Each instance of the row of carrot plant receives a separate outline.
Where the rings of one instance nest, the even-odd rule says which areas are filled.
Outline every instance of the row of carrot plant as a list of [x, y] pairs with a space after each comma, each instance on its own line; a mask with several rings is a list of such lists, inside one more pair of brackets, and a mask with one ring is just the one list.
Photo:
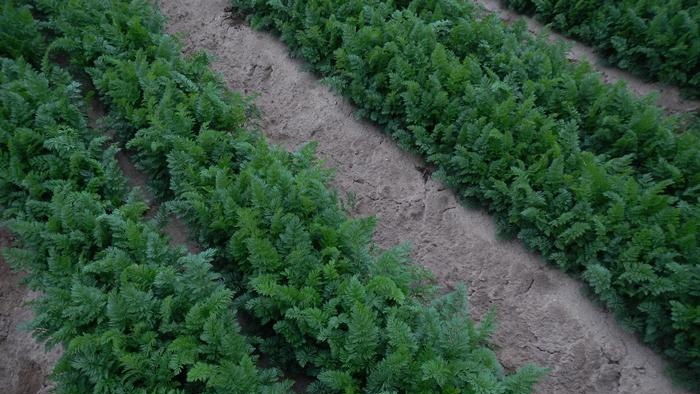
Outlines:
[[[122, 176], [114, 168], [113, 150], [104, 150], [104, 139], [86, 140], [91, 159], [82, 167], [79, 145], [42, 141], [47, 132], [41, 128], [31, 149], [5, 156], [23, 170], [2, 179], [2, 187], [14, 190], [18, 199], [3, 203], [3, 215], [15, 218], [13, 227], [25, 249], [7, 254], [33, 273], [31, 283], [48, 294], [46, 311], [40, 302], [37, 333], [49, 333], [53, 342], [65, 344], [66, 355], [56, 370], [62, 392], [107, 392], [119, 382], [128, 382], [135, 392], [286, 392], [288, 384], [276, 381], [276, 371], [256, 368], [248, 340], [273, 363], [287, 371], [301, 371], [314, 379], [307, 392], [339, 392], [405, 393], [462, 392], [528, 393], [544, 371], [529, 365], [508, 376], [485, 343], [493, 327], [493, 314], [477, 326], [469, 315], [463, 289], [438, 297], [425, 272], [409, 263], [403, 248], [381, 251], [372, 245], [373, 219], [348, 219], [335, 193], [327, 187], [330, 174], [315, 163], [312, 146], [292, 154], [274, 147], [244, 125], [254, 111], [247, 99], [224, 88], [201, 53], [185, 60], [175, 39], [163, 33], [163, 19], [151, 5], [143, 1], [41, 0], [23, 2], [32, 8], [2, 9], [24, 16], [6, 18], [16, 32], [32, 30], [40, 40], [31, 45], [20, 39], [0, 46], [1, 54], [36, 59], [30, 52], [43, 46], [42, 69], [51, 75], [61, 73], [51, 62], [69, 63], [69, 70], [86, 75], [109, 110], [108, 124], [131, 151], [137, 164], [151, 176], [153, 187], [171, 210], [184, 218], [208, 252], [193, 257], [173, 249], [140, 218], [145, 208], [122, 194]], [[26, 91], [48, 100], [47, 107], [58, 117], [49, 130], [85, 129], [81, 112], [54, 107], [61, 84], [37, 91], [30, 80]], [[44, 107], [14, 100], [28, 114], [15, 118], [9, 109], [0, 112], [12, 124], [3, 135], [9, 152], [16, 152], [14, 140], [26, 141], [18, 131], [32, 119], [44, 120]], [[250, 316], [253, 338], [242, 338], [234, 320], [233, 305]], [[76, 87], [63, 73], [60, 80], [72, 89], [70, 97], [75, 101]], [[48, 151], [46, 155], [29, 155], [39, 147]], [[64, 126], [63, 114], [69, 114], [74, 123]], [[48, 162], [52, 171], [37, 170]], [[219, 274], [211, 272], [209, 260]]]
[[591, 45], [605, 56], [610, 63], [640, 75], [680, 86], [689, 96], [697, 98], [700, 94], [700, 3], [693, 0], [586, 0], [582, 1], [564, 0], [549, 1], [527, 0], [503, 0], [506, 5], [520, 12], [533, 14], [556, 29], [583, 41]]
[[439, 170], [437, 174], [464, 198], [479, 201], [498, 217], [502, 231], [516, 235], [548, 260], [584, 279], [598, 298], [647, 341], [696, 376], [700, 376], [700, 143], [697, 130], [684, 130], [678, 118], [666, 116], [647, 99], [638, 99], [622, 85], [606, 85], [587, 63], [570, 64], [561, 47], [529, 35], [522, 23], [510, 27], [493, 16], [484, 16], [480, 8], [465, 0], [287, 0], [283, 1], [233, 0], [234, 12], [246, 15], [253, 26], [278, 32], [294, 54], [304, 59], [333, 86], [357, 104], [360, 114], [375, 121], [404, 146], [420, 153]]
[[252, 345], [240, 332], [233, 303], [234, 292], [223, 285], [211, 266], [213, 250], [194, 255], [185, 253], [184, 248], [174, 248], [143, 216], [148, 206], [127, 191], [125, 178], [116, 164], [114, 147], [107, 146], [107, 139], [86, 127], [80, 88], [66, 72], [55, 67], [46, 67], [42, 73], [22, 60], [2, 58], [0, 62], [0, 163], [0, 204], [3, 222], [18, 238], [18, 245], [2, 252], [13, 267], [29, 271], [25, 281], [31, 289], [42, 293], [32, 304], [36, 315], [30, 326], [36, 336], [51, 346], [63, 344], [63, 352], [52, 374], [57, 393], [289, 393], [290, 383], [278, 382], [278, 371], [258, 369]]

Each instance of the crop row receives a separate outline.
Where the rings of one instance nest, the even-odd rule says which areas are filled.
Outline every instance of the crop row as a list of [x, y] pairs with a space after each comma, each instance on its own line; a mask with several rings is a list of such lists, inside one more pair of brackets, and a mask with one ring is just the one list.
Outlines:
[[64, 351], [55, 368], [53, 376], [58, 393], [272, 393], [289, 393], [289, 383], [278, 383], [275, 370], [258, 370], [252, 346], [240, 332], [233, 307], [233, 292], [222, 285], [220, 278], [211, 268], [212, 250], [193, 255], [170, 247], [166, 238], [144, 220], [145, 204], [126, 193], [126, 182], [115, 161], [115, 148], [106, 146], [105, 138], [88, 129], [81, 111], [80, 91], [68, 74], [54, 67], [39, 73], [24, 61], [1, 58], [0, 66], [0, 166], [5, 169], [0, 176], [0, 189], [2, 216], [13, 233], [19, 237], [19, 246], [3, 252], [14, 268], [28, 270], [27, 285], [42, 294], [33, 304], [36, 316], [31, 325], [33, 332], [50, 345], [63, 344]]
[[696, 132], [674, 133], [675, 119], [665, 117], [647, 101], [635, 99], [622, 85], [606, 86], [585, 64], [571, 65], [560, 48], [529, 36], [522, 24], [510, 28], [494, 17], [483, 17], [477, 8], [464, 0], [366, 1], [331, 0], [270, 2], [262, 0], [233, 0], [234, 10], [247, 15], [254, 26], [276, 30], [295, 54], [307, 60], [331, 85], [357, 103], [361, 114], [381, 124], [399, 143], [421, 154], [439, 169], [438, 174], [465, 199], [476, 199], [498, 216], [503, 232], [514, 234], [561, 268], [580, 275], [600, 299], [648, 343], [700, 376], [700, 210], [698, 202], [700, 175], [700, 146]]
[[[429, 128], [430, 124], [459, 121], [455, 128], [443, 132], [457, 135], [463, 122], [479, 113], [461, 114], [462, 107], [472, 107], [470, 100], [478, 100], [486, 105], [508, 104], [501, 113], [524, 107], [537, 111], [546, 127], [564, 128], [576, 136], [580, 147], [608, 160], [617, 160], [617, 166], [633, 174], [638, 181], [671, 182], [664, 187], [668, 193], [692, 203], [700, 196], [700, 128], [695, 127], [685, 130], [686, 121], [666, 116], [649, 99], [639, 100], [622, 83], [612, 86], [604, 83], [587, 63], [571, 64], [562, 48], [542, 39], [533, 39], [522, 23], [510, 28], [494, 16], [482, 17], [479, 9], [464, 0], [374, 1], [365, 9], [362, 2], [323, 2], [312, 7], [310, 16], [304, 13], [306, 1], [292, 1], [279, 9], [261, 0], [235, 0], [233, 5], [242, 13], [255, 12], [251, 20], [255, 26], [278, 30], [295, 53], [308, 61], [333, 84], [359, 101], [368, 100], [374, 110], [364, 109], [370, 118], [396, 118], [396, 108], [410, 99], [413, 119], [401, 128], [412, 126]], [[414, 18], [423, 29], [412, 32], [412, 43], [398, 38], [414, 27]], [[348, 81], [363, 78], [372, 88], [359, 88]], [[377, 31], [377, 20], [393, 21], [392, 25]], [[446, 120], [438, 116], [435, 108], [439, 108], [451, 117]], [[520, 126], [528, 129], [539, 126], [538, 122]], [[424, 113], [431, 115], [425, 120], [418, 115]], [[411, 97], [402, 97], [399, 93], [409, 92]], [[298, 15], [296, 19], [286, 20], [290, 15]], [[361, 28], [364, 34], [353, 37]], [[495, 123], [497, 129], [507, 126]], [[431, 99], [423, 104], [423, 96]]]
[[610, 63], [644, 76], [653, 78], [682, 87], [692, 97], [700, 97], [700, 3], [692, 0], [642, 0], [605, 1], [595, 0], [576, 1], [570, 0], [542, 1], [530, 0], [504, 0], [504, 3], [518, 11], [536, 15], [554, 28], [592, 45], [606, 57]]
[[[436, 297], [425, 272], [407, 262], [405, 249], [376, 250], [370, 242], [374, 224], [372, 219], [350, 220], [341, 208], [335, 193], [326, 187], [330, 174], [315, 163], [311, 146], [293, 154], [268, 145], [263, 138], [243, 126], [253, 109], [245, 98], [226, 90], [209, 68], [207, 58], [200, 54], [188, 59], [181, 58], [179, 43], [162, 32], [162, 17], [146, 2], [79, 0], [68, 2], [42, 0], [30, 3], [43, 19], [39, 25], [51, 39], [44, 60], [45, 68], [51, 59], [68, 59], [76, 72], [86, 71], [99, 95], [110, 109], [110, 125], [131, 150], [138, 165], [152, 177], [154, 187], [172, 210], [182, 216], [196, 233], [200, 244], [215, 251], [214, 263], [228, 289], [239, 289], [233, 302], [250, 315], [258, 349], [286, 370], [301, 370], [315, 379], [308, 392], [361, 392], [386, 393], [470, 392], [527, 393], [543, 371], [530, 365], [508, 376], [485, 343], [493, 325], [493, 314], [478, 326], [470, 319], [463, 290]], [[191, 343], [178, 341], [170, 356], [176, 360], [159, 367], [178, 366], [177, 360], [193, 357]], [[260, 392], [284, 389], [284, 384], [271, 385], [272, 371], [257, 371]], [[192, 368], [174, 378], [177, 383], [194, 374], [194, 380], [209, 369]], [[160, 354], [172, 348], [163, 348], [150, 337], [136, 337], [153, 346], [145, 351]], [[107, 317], [96, 315], [98, 321], [124, 318], [119, 309], [106, 308]], [[123, 275], [99, 276], [104, 280], [121, 282]], [[200, 291], [178, 288], [192, 293], [190, 300], [202, 298]], [[112, 342], [85, 342], [91, 348], [99, 344], [112, 348]], [[157, 268], [149, 277], [159, 285]], [[237, 335], [236, 325], [231, 322], [229, 335]], [[137, 360], [121, 358], [114, 364], [127, 363]], [[148, 298], [139, 292], [134, 303]], [[129, 369], [122, 371], [130, 378], [135, 372]], [[206, 341], [206, 332], [194, 337]], [[215, 375], [239, 379], [235, 374]], [[113, 323], [118, 338], [120, 325]], [[47, 321], [59, 324], [52, 315]], [[226, 324], [218, 326], [226, 334]]]

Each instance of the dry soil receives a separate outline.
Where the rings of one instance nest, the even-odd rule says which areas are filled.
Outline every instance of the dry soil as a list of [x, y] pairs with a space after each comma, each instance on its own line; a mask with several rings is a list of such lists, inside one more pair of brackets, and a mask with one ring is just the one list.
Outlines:
[[[26, 304], [38, 295], [28, 290], [22, 283], [23, 274], [12, 271], [0, 253], [0, 392], [10, 394], [24, 394], [47, 393], [51, 386], [47, 376], [50, 372], [54, 363], [60, 355], [60, 349], [56, 348], [52, 351], [47, 351], [43, 345], [35, 341], [29, 332], [21, 326], [32, 318], [32, 313]], [[12, 246], [13, 237], [5, 228], [0, 228], [0, 249]]]
[[664, 361], [622, 328], [610, 314], [590, 301], [583, 293], [580, 283], [545, 263], [518, 242], [498, 239], [493, 221], [482, 211], [463, 207], [452, 192], [428, 176], [421, 160], [404, 152], [375, 126], [352, 116], [355, 108], [319, 82], [300, 62], [289, 58], [287, 49], [275, 36], [253, 30], [245, 24], [229, 18], [227, 0], [160, 0], [161, 9], [169, 19], [168, 32], [182, 35], [186, 53], [202, 49], [215, 56], [214, 68], [222, 73], [230, 88], [258, 94], [256, 102], [263, 114], [260, 126], [272, 142], [293, 150], [312, 140], [318, 141], [318, 156], [337, 171], [333, 187], [356, 196], [356, 215], [375, 215], [380, 219], [375, 240], [384, 247], [407, 241], [413, 244], [414, 260], [433, 271], [440, 282], [449, 287], [461, 282], [468, 283], [474, 315], [478, 318], [491, 307], [497, 307], [500, 327], [494, 337], [500, 359], [508, 369], [528, 362], [551, 367], [549, 377], [539, 386], [538, 393], [682, 393], [663, 375]]

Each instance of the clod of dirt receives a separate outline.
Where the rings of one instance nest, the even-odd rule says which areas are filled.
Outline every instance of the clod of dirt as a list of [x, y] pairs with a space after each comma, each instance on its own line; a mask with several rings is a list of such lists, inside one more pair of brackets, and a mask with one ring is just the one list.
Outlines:
[[517, 242], [497, 239], [493, 220], [482, 211], [463, 207], [452, 192], [426, 175], [425, 163], [400, 149], [374, 125], [355, 118], [353, 106], [337, 96], [304, 69], [303, 64], [289, 58], [286, 47], [275, 37], [228, 20], [228, 0], [160, 0], [161, 9], [169, 19], [168, 32], [183, 33], [186, 53], [204, 49], [215, 56], [214, 68], [221, 72], [231, 89], [258, 93], [257, 104], [262, 111], [261, 126], [270, 140], [292, 150], [313, 139], [318, 141], [318, 156], [337, 170], [334, 185], [342, 194], [350, 193], [356, 196], [355, 210], [360, 215], [375, 215], [380, 219], [375, 240], [384, 247], [407, 241], [414, 245], [413, 256], [416, 262], [429, 268], [446, 287], [465, 281], [470, 289], [473, 314], [478, 319], [491, 307], [497, 308], [499, 327], [494, 338], [500, 360], [509, 370], [529, 361], [552, 368], [550, 375], [537, 389], [538, 394], [599, 393], [672, 394], [685, 392], [674, 387], [663, 373], [665, 363], [661, 358], [622, 329], [611, 315], [595, 305], [583, 295], [580, 283], [544, 262]]

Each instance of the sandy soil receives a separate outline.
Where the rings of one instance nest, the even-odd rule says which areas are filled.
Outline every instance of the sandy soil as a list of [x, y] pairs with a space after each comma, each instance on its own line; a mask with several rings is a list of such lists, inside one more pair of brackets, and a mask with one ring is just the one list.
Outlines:
[[[23, 274], [12, 271], [0, 253], [0, 392], [8, 394], [23, 394], [48, 393], [51, 386], [47, 376], [60, 354], [60, 348], [47, 352], [43, 344], [37, 343], [29, 332], [22, 329], [22, 325], [31, 319], [33, 315], [30, 307], [25, 304], [38, 296], [22, 285]], [[0, 248], [11, 247], [13, 239], [10, 233], [4, 228], [0, 228]]]
[[622, 329], [611, 315], [591, 302], [583, 293], [580, 283], [544, 262], [517, 242], [498, 239], [493, 221], [482, 211], [463, 207], [451, 192], [429, 177], [421, 161], [401, 150], [375, 126], [353, 117], [354, 108], [323, 85], [298, 62], [289, 58], [285, 47], [272, 35], [251, 30], [247, 25], [227, 18], [227, 0], [159, 0], [162, 10], [170, 20], [168, 31], [182, 34], [187, 51], [205, 50], [217, 57], [214, 65], [232, 89], [258, 93], [257, 104], [263, 113], [261, 127], [272, 141], [293, 150], [311, 139], [319, 142], [319, 157], [337, 170], [334, 184], [341, 192], [356, 194], [356, 215], [377, 215], [380, 221], [375, 240], [386, 246], [408, 241], [414, 244], [414, 260], [433, 271], [440, 282], [448, 286], [461, 282], [468, 282], [474, 314], [478, 319], [488, 308], [497, 307], [500, 325], [494, 339], [501, 361], [510, 369], [529, 361], [552, 368], [549, 378], [539, 386], [538, 393], [684, 393], [672, 385], [662, 372], [665, 367], [663, 360]]
[[534, 34], [538, 34], [544, 31], [548, 31], [548, 38], [553, 41], [564, 41], [570, 48], [568, 55], [569, 59], [576, 61], [586, 60], [592, 64], [602, 75], [605, 81], [609, 83], [614, 83], [621, 80], [625, 82], [630, 90], [640, 96], [645, 96], [653, 93], [658, 94], [656, 104], [670, 112], [691, 112], [700, 110], [700, 101], [685, 99], [681, 96], [680, 91], [677, 87], [668, 84], [648, 82], [618, 68], [611, 66], [589, 46], [560, 34], [554, 33], [543, 24], [535, 19], [522, 15], [504, 6], [500, 0], [472, 0], [488, 11], [497, 14], [503, 21], [512, 22], [522, 18], [526, 23], [528, 30]]

